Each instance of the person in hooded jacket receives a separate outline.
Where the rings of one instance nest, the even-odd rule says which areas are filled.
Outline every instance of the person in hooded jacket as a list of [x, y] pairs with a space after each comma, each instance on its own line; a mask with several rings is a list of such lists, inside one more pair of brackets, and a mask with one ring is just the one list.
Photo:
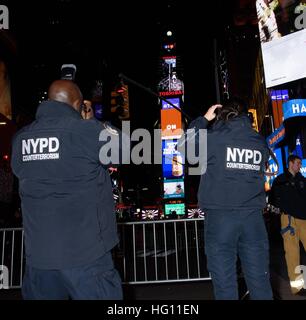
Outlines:
[[[252, 129], [252, 125], [248, 115], [246, 104], [239, 98], [235, 98], [222, 105], [215, 105], [210, 107], [205, 115], [196, 119], [190, 124], [190, 128], [198, 129], [207, 129], [210, 121], [217, 120], [207, 134], [207, 164], [206, 171], [202, 174], [198, 191], [199, 208], [205, 212], [205, 251], [207, 259], [207, 267], [212, 279], [215, 298], [230, 300], [239, 298], [237, 275], [237, 257], [240, 258], [242, 268], [251, 299], [273, 299], [269, 273], [269, 246], [266, 228], [263, 217], [263, 209], [266, 205], [264, 186], [264, 169], [269, 156], [269, 150], [264, 138], [258, 133]], [[199, 140], [196, 136], [195, 142], [200, 149]]]

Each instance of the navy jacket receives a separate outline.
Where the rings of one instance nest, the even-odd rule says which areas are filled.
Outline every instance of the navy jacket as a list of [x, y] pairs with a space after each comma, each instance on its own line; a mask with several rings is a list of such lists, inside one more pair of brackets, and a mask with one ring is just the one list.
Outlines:
[[68, 105], [54, 101], [45, 101], [39, 107], [34, 122], [17, 133], [13, 140], [12, 165], [14, 173], [19, 179], [19, 191], [21, 199], [25, 237], [26, 259], [28, 264], [34, 267], [44, 269], [56, 269], [76, 267], [92, 262], [114, 247], [118, 242], [117, 234], [114, 203], [110, 177], [106, 167], [99, 162], [99, 151], [102, 145], [99, 141], [99, 135], [102, 129], [101, 122], [94, 120], [83, 120], [78, 112]]
[[303, 174], [297, 173], [294, 177], [288, 170], [286, 172], [278, 176], [273, 182], [272, 188], [270, 192], [269, 198], [269, 202], [278, 208], [280, 208], [284, 213], [289, 214], [298, 219], [306, 220], [306, 178], [301, 175]]
[[[250, 121], [246, 115], [242, 115], [224, 123], [220, 122], [207, 133], [207, 171], [202, 175], [198, 192], [199, 207], [204, 210], [209, 209], [261, 209], [266, 206], [264, 186], [264, 172], [265, 164], [269, 156], [269, 151], [265, 140], [262, 136], [252, 129]], [[208, 125], [208, 121], [203, 117], [199, 117], [189, 125], [196, 129], [206, 129]]]

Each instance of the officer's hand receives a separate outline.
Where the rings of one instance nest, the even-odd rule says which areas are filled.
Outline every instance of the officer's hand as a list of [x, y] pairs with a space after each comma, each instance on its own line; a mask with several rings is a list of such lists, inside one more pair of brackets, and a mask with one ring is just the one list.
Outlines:
[[215, 119], [216, 115], [216, 112], [215, 112], [217, 108], [222, 108], [222, 105], [221, 104], [217, 104], [212, 106], [208, 109], [208, 110], [204, 116], [208, 121], [210, 121], [214, 119]]
[[84, 120], [85, 119], [89, 119], [93, 118], [94, 114], [93, 113], [92, 105], [91, 101], [87, 100], [84, 100], [83, 103], [84, 106], [81, 114]]

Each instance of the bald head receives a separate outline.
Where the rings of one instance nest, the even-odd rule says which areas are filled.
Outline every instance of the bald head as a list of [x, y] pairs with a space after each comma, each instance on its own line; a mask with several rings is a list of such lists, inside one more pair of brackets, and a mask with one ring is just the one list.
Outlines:
[[82, 94], [78, 86], [73, 82], [69, 80], [55, 80], [50, 86], [48, 92], [48, 99], [53, 100], [65, 103], [73, 107], [76, 111], [80, 112], [80, 110], [83, 98]]

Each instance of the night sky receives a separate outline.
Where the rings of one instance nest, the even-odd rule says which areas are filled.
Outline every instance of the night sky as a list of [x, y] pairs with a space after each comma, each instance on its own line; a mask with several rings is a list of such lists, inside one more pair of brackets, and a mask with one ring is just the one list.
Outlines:
[[[74, 63], [77, 67], [76, 80], [84, 94], [85, 98], [90, 98], [90, 92], [96, 79], [101, 79], [109, 84], [114, 85], [118, 80], [118, 74], [122, 73], [155, 91], [160, 76], [159, 72], [161, 48], [163, 38], [167, 30], [173, 31], [177, 45], [177, 51], [185, 85], [185, 110], [192, 118], [201, 115], [211, 103], [216, 102], [214, 77], [213, 50], [213, 39], [219, 36], [223, 29], [231, 20], [231, 1], [216, 0], [203, 2], [195, 1], [85, 1], [78, 2], [69, 0], [19, 1], [10, 1], [6, 3], [10, 12], [10, 33], [16, 42], [17, 48], [15, 61], [12, 67], [12, 91], [15, 110], [25, 112], [34, 117], [39, 98], [39, 93], [45, 91], [52, 81], [60, 77], [60, 66], [65, 63]], [[160, 116], [156, 98], [138, 88], [130, 86], [130, 110], [132, 127], [152, 128]], [[144, 173], [139, 173], [140, 167], [128, 171], [133, 176], [126, 180], [133, 181], [134, 171], [143, 181], [137, 180], [143, 185], [159, 185], [158, 180], [154, 180], [153, 175], [160, 176], [160, 172], [143, 166]]]
[[[230, 1], [220, 1], [206, 2], [200, 6], [198, 1], [179, 2], [175, 1], [84, 1], [79, 2], [66, 0], [45, 1], [9, 1], [8, 5], [10, 12], [10, 30], [17, 43], [17, 63], [15, 72], [18, 84], [18, 92], [22, 91], [22, 99], [17, 100], [19, 105], [32, 111], [35, 107], [37, 91], [46, 89], [51, 82], [60, 76], [60, 68], [63, 63], [74, 63], [77, 67], [76, 81], [80, 86], [85, 96], [89, 96], [95, 79], [100, 79], [114, 83], [118, 80], [117, 75], [121, 72], [156, 91], [156, 84], [159, 79], [159, 58], [161, 45], [165, 32], [169, 29], [173, 31], [177, 42], [177, 49], [184, 77], [185, 85], [186, 110], [193, 116], [197, 115], [207, 108], [207, 105], [215, 100], [212, 39], [217, 35], [231, 17], [227, 15]], [[159, 111], [154, 112], [155, 99], [135, 88], [131, 88], [131, 118], [138, 123], [139, 119], [146, 121], [148, 126], [158, 118]], [[152, 108], [152, 117], [148, 118], [148, 113]]]

